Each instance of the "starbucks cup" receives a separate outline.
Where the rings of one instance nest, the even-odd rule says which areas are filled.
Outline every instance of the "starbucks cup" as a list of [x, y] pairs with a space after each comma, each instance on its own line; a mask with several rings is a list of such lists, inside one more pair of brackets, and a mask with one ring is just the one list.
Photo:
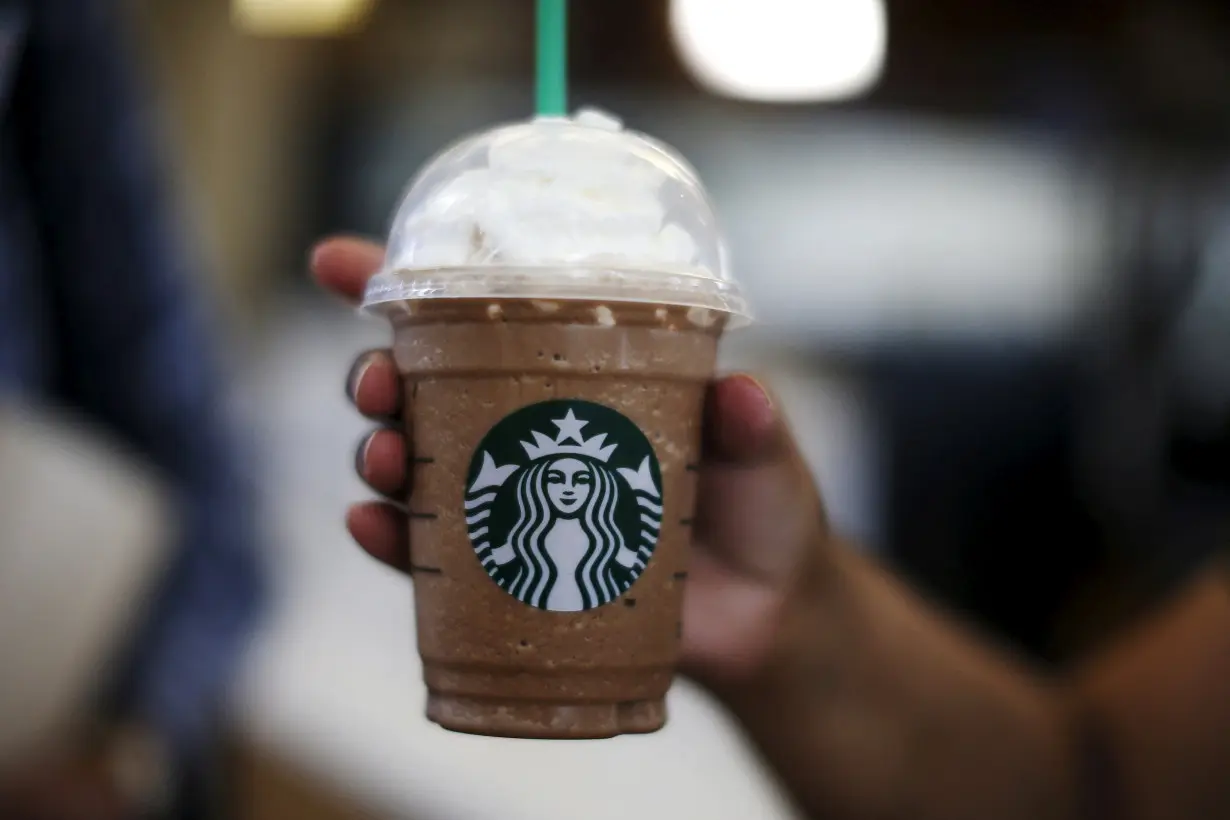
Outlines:
[[712, 207], [695, 173], [676, 152], [597, 113], [503, 126], [460, 141], [432, 160], [409, 188], [393, 221], [385, 268], [369, 282], [364, 307], [389, 318], [406, 394], [406, 423], [413, 450], [409, 524], [419, 646], [428, 693], [427, 716], [447, 729], [478, 734], [530, 738], [595, 738], [660, 729], [679, 647], [700, 453], [703, 402], [722, 332], [748, 319], [745, 301], [730, 275]]

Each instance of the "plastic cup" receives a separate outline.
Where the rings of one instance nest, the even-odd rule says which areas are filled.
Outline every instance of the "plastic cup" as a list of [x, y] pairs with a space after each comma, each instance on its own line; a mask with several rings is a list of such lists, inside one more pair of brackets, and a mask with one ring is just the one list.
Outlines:
[[406, 421], [414, 452], [409, 524], [418, 634], [431, 719], [447, 729], [487, 735], [539, 738], [592, 738], [658, 730], [665, 722], [664, 701], [677, 660], [701, 440], [702, 408], [722, 332], [748, 319], [746, 304], [729, 272], [714, 212], [695, 173], [674, 151], [599, 114], [507, 125], [459, 141], [428, 164], [407, 191], [393, 222], [385, 268], [369, 283], [364, 306], [391, 320], [396, 360], [406, 388]]

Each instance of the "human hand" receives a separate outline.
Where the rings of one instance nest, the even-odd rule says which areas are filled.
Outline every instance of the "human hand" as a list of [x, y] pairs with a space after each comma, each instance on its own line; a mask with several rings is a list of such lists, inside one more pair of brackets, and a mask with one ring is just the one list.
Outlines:
[[[826, 572], [828, 531], [820, 498], [791, 435], [767, 391], [749, 375], [733, 375], [713, 383], [708, 395], [694, 532], [695, 536], [685, 602], [681, 665], [691, 676], [716, 689], [754, 678], [793, 633], [786, 626], [790, 613], [809, 601], [809, 590]], [[406, 495], [411, 446], [398, 423], [404, 412], [404, 394], [390, 351], [380, 349], [362, 354], [353, 366], [347, 384], [347, 393], [362, 415], [383, 425], [363, 440], [356, 455], [356, 469], [364, 482], [387, 499], [354, 504], [347, 513], [347, 527], [358, 544], [375, 558], [403, 572], [409, 569], [408, 524], [401, 503]], [[384, 258], [381, 246], [355, 239], [335, 238], [321, 243], [312, 254], [312, 272], [322, 288], [350, 302], [357, 301]]]

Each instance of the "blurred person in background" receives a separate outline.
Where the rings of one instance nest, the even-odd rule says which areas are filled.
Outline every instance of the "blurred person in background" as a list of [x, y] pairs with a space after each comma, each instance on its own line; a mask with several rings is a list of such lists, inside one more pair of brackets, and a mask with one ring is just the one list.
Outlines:
[[[204, 300], [193, 291], [192, 269], [176, 235], [177, 228], [122, 30], [120, 4], [102, 0], [6, 0], [0, 7], [0, 392], [29, 404], [53, 403], [71, 408], [157, 467], [174, 494], [179, 542], [123, 656], [114, 662], [114, 680], [100, 681], [95, 722], [0, 771], [0, 816], [8, 820], [120, 820], [124, 818], [192, 815], [194, 784], [203, 783], [220, 699], [262, 600], [262, 578], [254, 538], [253, 495], [240, 471], [237, 448], [222, 405], [224, 386], [211, 344]], [[1, 671], [21, 658], [0, 658]]]
[[[1079, 818], [1195, 820], [1230, 817], [1230, 560], [1209, 567], [1134, 630], [1057, 677], [1047, 676], [938, 612], [830, 531], [819, 494], [772, 397], [751, 377], [736, 375], [716, 382], [709, 397], [682, 650], [682, 669], [725, 704], [807, 816], [830, 820], [909, 818], [913, 820], [1075, 820]], [[405, 397], [389, 350], [363, 353], [348, 378], [347, 391], [365, 417], [386, 424], [362, 442], [357, 467], [361, 478], [387, 500], [354, 505], [347, 515], [348, 530], [369, 554], [401, 571], [409, 570], [411, 549], [403, 505], [411, 445], [396, 426]], [[324, 242], [313, 254], [314, 274], [326, 289], [353, 302], [382, 262], [382, 248], [356, 239]]]

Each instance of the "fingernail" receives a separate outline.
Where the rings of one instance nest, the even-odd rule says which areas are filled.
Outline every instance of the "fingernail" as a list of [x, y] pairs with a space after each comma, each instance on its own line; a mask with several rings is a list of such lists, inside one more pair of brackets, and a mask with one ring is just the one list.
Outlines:
[[354, 463], [354, 469], [360, 479], [366, 481], [366, 473], [365, 471], [368, 451], [371, 444], [377, 431], [373, 431], [365, 435], [359, 442], [355, 450]]
[[754, 388], [761, 398], [763, 410], [762, 420], [771, 424], [777, 415], [776, 401], [773, 394], [761, 380], [751, 374], [741, 373], [735, 377]]
[[320, 241], [313, 245], [309, 250], [307, 258], [308, 269], [313, 272], [317, 269], [322, 251], [328, 242]]
[[355, 360], [347, 376], [345, 386], [346, 395], [352, 404], [357, 402], [357, 388], [366, 372], [373, 362], [375, 357], [376, 351], [367, 351]]

